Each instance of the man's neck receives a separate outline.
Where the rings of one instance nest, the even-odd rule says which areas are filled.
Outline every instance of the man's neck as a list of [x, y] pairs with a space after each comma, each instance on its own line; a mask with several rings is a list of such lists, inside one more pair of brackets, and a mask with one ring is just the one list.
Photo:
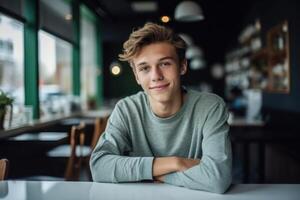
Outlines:
[[150, 99], [150, 106], [152, 110], [153, 113], [157, 116], [162, 118], [166, 118], [171, 116], [175, 114], [179, 111], [183, 104], [185, 96], [185, 93], [182, 91], [180, 91], [180, 93], [174, 97], [171, 101], [163, 102], [159, 102], [151, 101]]

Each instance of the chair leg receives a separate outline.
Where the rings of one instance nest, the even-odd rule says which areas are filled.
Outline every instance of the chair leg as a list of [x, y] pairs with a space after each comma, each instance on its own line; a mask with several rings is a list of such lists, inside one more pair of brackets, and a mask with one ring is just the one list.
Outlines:
[[90, 157], [88, 157], [84, 159], [83, 167], [84, 169], [83, 170], [87, 176], [87, 180], [89, 181], [93, 181], [92, 178], [92, 176], [89, 164]]

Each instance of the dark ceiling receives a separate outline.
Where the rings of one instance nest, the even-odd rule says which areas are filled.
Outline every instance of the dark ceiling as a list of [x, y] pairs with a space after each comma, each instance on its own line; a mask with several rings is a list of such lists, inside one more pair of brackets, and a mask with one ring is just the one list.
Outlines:
[[[137, 13], [132, 10], [130, 3], [139, 0], [86, 0], [87, 4], [93, 9], [94, 9], [101, 18], [103, 23], [104, 42], [111, 42], [120, 43], [125, 41], [133, 28], [142, 26], [145, 22], [150, 21], [160, 23], [160, 16], [165, 15], [170, 15], [171, 21], [167, 24], [177, 32], [189, 34], [193, 39], [194, 43], [202, 48], [208, 57], [207, 60], [215, 59], [220, 61], [224, 58], [224, 53], [230, 44], [235, 42], [237, 40], [237, 36], [243, 27], [243, 20], [255, 1], [247, 0], [240, 1], [228, 0], [193, 0], [196, 2], [202, 7], [205, 17], [203, 21], [189, 23], [177, 22], [173, 19], [175, 7], [181, 0], [154, 0], [158, 6], [158, 10], [154, 12], [144, 13]], [[213, 56], [215, 58], [209, 58]]]
[[[214, 81], [214, 92], [222, 96], [224, 92], [224, 84], [223, 80], [217, 81], [212, 80], [209, 66], [217, 62], [223, 64], [225, 53], [233, 46], [237, 45], [237, 40], [238, 36], [246, 24], [245, 20], [252, 11], [254, 5], [263, 1], [272, 1], [269, 0], [195, 0], [202, 8], [205, 18], [204, 20], [197, 22], [185, 23], [176, 21], [173, 19], [175, 8], [182, 0], [154, 0], [158, 6], [158, 11], [149, 13], [137, 13], [132, 10], [131, 3], [139, 0], [83, 0], [94, 10], [95, 10], [102, 20], [102, 24], [104, 48], [104, 64], [105, 82], [108, 88], [104, 90], [106, 96], [111, 96], [109, 86], [116, 80], [110, 77], [108, 66], [118, 58], [118, 54], [122, 52], [122, 44], [128, 37], [134, 28], [143, 26], [144, 23], [148, 21], [159, 23], [161, 15], [169, 15], [172, 19], [167, 25], [174, 29], [177, 33], [184, 33], [191, 36], [195, 45], [199, 46], [204, 51], [204, 58], [208, 66], [202, 70], [197, 70], [193, 71], [189, 70], [183, 80], [185, 85], [198, 85], [200, 81], [210, 83]], [[125, 84], [120, 82], [120, 85], [127, 85], [127, 78]], [[120, 79], [125, 77], [120, 76]]]

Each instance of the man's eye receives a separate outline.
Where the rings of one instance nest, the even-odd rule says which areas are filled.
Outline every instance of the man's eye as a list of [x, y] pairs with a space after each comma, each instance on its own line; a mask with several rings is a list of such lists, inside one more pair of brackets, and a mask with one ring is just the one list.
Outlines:
[[149, 70], [149, 67], [146, 66], [144, 67], [139, 68], [139, 71], [145, 72]]
[[168, 62], [164, 62], [160, 63], [160, 66], [165, 67], [163, 66], [168, 66], [172, 63]]

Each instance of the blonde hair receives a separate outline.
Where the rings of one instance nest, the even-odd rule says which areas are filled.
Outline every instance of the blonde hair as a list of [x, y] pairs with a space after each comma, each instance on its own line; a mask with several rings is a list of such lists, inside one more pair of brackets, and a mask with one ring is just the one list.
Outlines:
[[137, 55], [144, 46], [154, 43], [161, 42], [167, 42], [174, 46], [176, 50], [179, 60], [179, 62], [182, 62], [185, 58], [186, 44], [184, 40], [179, 36], [173, 32], [174, 31], [169, 28], [153, 23], [148, 22], [141, 28], [131, 33], [128, 40], [123, 44], [123, 53], [119, 55], [119, 59], [122, 61], [128, 61], [132, 68], [133, 66], [132, 59]]

